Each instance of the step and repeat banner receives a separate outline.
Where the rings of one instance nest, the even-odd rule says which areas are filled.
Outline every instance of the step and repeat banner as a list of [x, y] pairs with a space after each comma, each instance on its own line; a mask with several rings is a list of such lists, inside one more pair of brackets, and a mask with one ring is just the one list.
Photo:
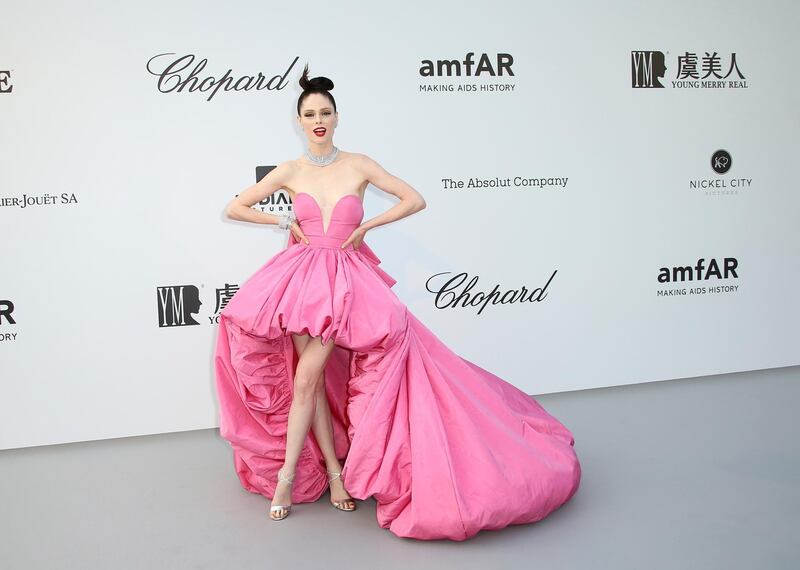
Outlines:
[[[217, 413], [212, 363], [219, 313], [244, 281], [287, 244], [287, 234], [273, 226], [235, 222], [224, 217], [224, 205], [276, 164], [300, 157], [307, 143], [295, 120], [302, 67], [332, 79], [340, 118], [333, 142], [342, 150], [366, 154], [422, 193], [429, 206], [417, 214], [367, 232], [366, 240], [398, 283], [394, 289], [410, 310], [459, 354], [533, 395], [799, 364], [799, 207], [794, 168], [798, 147], [798, 78], [791, 65], [799, 43], [793, 25], [800, 11], [792, 2], [572, 3], [427, 3], [402, 9], [371, 3], [186, 2], [111, 4], [84, 2], [3, 2], [0, 41], [0, 249], [0, 449], [216, 427]], [[365, 197], [365, 220], [390, 208], [397, 199], [370, 185]], [[288, 195], [282, 190], [254, 207], [270, 214], [291, 210]]]

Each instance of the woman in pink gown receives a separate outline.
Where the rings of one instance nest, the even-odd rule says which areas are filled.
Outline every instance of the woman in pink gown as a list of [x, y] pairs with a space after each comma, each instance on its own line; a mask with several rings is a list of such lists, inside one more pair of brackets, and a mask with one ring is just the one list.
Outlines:
[[[578, 489], [581, 472], [572, 433], [529, 395], [453, 352], [409, 311], [391, 288], [396, 281], [379, 267], [380, 260], [362, 239], [367, 230], [414, 213], [426, 205], [421, 196], [405, 182], [390, 175], [365, 155], [339, 152], [331, 141], [338, 120], [331, 81], [325, 77], [308, 78], [307, 65], [300, 82], [303, 91], [298, 102], [298, 120], [310, 142], [305, 156], [282, 164], [233, 200], [226, 212], [235, 219], [283, 226], [290, 230], [288, 244], [247, 279], [220, 314], [215, 360], [216, 384], [220, 407], [220, 434], [231, 443], [236, 471], [245, 490], [273, 498], [269, 516], [278, 521], [287, 517], [292, 503], [316, 502], [329, 487], [333, 505], [343, 511], [354, 510], [356, 499], [376, 498], [378, 524], [403, 538], [465, 540], [480, 531], [541, 520], [569, 500]], [[401, 199], [383, 214], [363, 223], [362, 194], [369, 182]], [[292, 192], [294, 219], [254, 211], [250, 206], [282, 187]]]

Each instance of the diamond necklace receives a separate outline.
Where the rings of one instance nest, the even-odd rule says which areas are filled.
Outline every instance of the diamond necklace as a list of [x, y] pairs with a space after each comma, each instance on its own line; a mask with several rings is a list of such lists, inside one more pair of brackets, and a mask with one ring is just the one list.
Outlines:
[[311, 152], [309, 148], [306, 148], [305, 153], [308, 159], [314, 164], [318, 166], [325, 166], [332, 163], [335, 159], [338, 153], [338, 148], [335, 146], [333, 146], [332, 151], [325, 155], [315, 155]]

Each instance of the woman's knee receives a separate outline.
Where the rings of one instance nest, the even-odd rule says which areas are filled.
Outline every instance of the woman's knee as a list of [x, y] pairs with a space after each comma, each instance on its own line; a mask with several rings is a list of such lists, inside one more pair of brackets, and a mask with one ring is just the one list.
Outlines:
[[316, 370], [305, 369], [298, 367], [295, 375], [294, 386], [294, 392], [296, 397], [305, 398], [310, 398], [314, 396], [319, 389], [319, 386], [321, 382], [321, 374]]

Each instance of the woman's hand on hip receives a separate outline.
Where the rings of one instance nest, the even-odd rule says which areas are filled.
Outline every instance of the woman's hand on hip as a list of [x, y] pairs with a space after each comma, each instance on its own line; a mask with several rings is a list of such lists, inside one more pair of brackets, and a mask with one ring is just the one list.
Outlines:
[[352, 243], [355, 249], [358, 249], [362, 243], [367, 230], [360, 226], [353, 231], [346, 241], [342, 243], [341, 248], [343, 249]]
[[292, 233], [298, 241], [309, 245], [309, 241], [303, 232], [298, 222], [295, 221], [291, 224], [290, 229]]

